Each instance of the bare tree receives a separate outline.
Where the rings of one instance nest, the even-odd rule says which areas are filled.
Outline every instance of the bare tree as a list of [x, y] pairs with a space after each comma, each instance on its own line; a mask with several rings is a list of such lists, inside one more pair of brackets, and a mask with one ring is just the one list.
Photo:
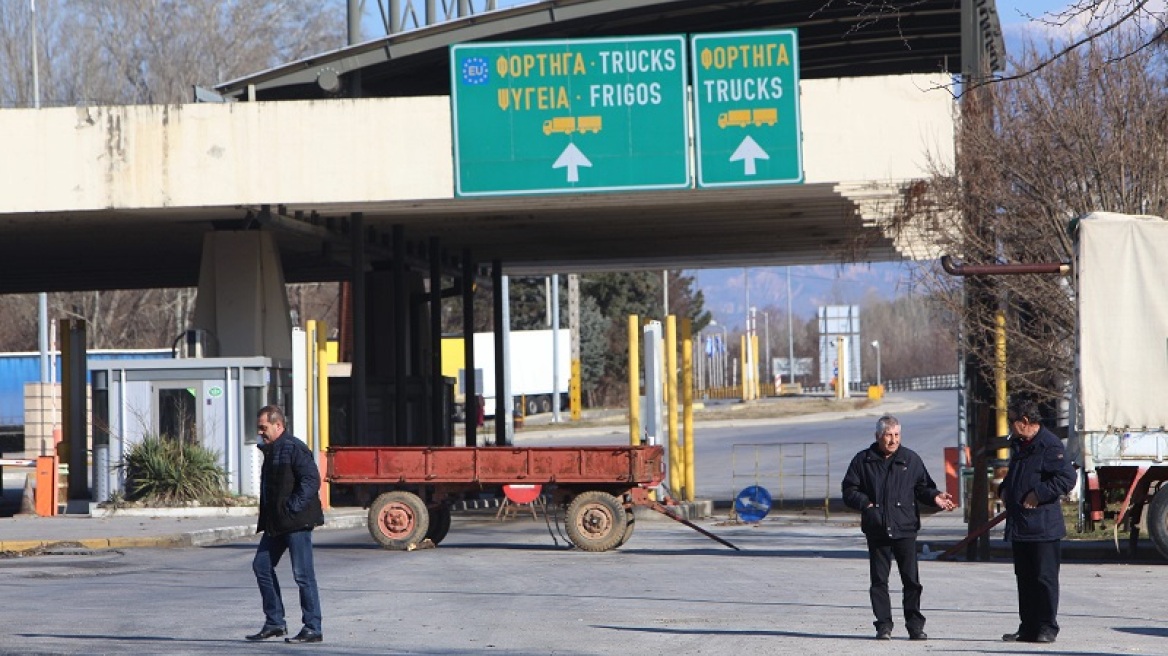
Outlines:
[[[953, 256], [972, 263], [1028, 263], [1069, 262], [1073, 245], [1073, 218], [1096, 210], [1168, 216], [1168, 71], [1158, 51], [1139, 48], [1140, 33], [1117, 30], [1040, 67], [1031, 75], [980, 88], [982, 102], [967, 104], [961, 120], [956, 168], [938, 168], [930, 188], [937, 205], [921, 204], [908, 208], [908, 215], [928, 222]], [[1004, 311], [1007, 323], [1009, 387], [1012, 393], [1032, 394], [1045, 400], [1062, 397], [1073, 370], [1074, 291], [1065, 278], [1053, 275], [1002, 276], [988, 280], [989, 292], [996, 302], [962, 308], [960, 282], [936, 270], [922, 282], [944, 292], [955, 315], [963, 316], [967, 335], [993, 335], [995, 311]], [[974, 354], [991, 380], [994, 356], [991, 348]], [[1031, 52], [1018, 67], [1035, 67], [1044, 57]]]

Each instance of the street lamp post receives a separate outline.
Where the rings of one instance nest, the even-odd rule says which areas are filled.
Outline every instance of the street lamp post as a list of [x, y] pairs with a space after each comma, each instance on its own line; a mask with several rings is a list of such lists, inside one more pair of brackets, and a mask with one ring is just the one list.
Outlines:
[[727, 347], [727, 331], [726, 326], [719, 324], [715, 319], [711, 319], [709, 326], [721, 328], [723, 338], [719, 348], [712, 354], [716, 369], [712, 367], [715, 380], [713, 382], [718, 387], [725, 387], [725, 367]]
[[877, 374], [876, 383], [877, 387], [881, 387], [881, 359], [880, 344], [878, 340], [871, 341], [871, 346], [875, 349], [876, 357], [876, 376]]

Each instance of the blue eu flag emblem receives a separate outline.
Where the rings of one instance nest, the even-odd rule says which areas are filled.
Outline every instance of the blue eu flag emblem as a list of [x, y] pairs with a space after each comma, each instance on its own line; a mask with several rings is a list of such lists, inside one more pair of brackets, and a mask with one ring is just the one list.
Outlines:
[[462, 61], [461, 72], [462, 78], [466, 84], [477, 86], [488, 83], [489, 77], [489, 66], [487, 60], [482, 57], [470, 57]]

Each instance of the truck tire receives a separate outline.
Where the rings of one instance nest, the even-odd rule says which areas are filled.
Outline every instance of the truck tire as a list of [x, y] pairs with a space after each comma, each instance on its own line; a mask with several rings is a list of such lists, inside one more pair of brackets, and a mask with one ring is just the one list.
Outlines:
[[382, 494], [375, 499], [368, 512], [368, 526], [370, 534], [383, 548], [393, 550], [408, 550], [420, 543], [427, 535], [430, 525], [429, 513], [424, 502], [415, 494], [404, 491], [393, 491]]
[[430, 539], [434, 545], [438, 544], [445, 538], [449, 531], [451, 524], [451, 509], [447, 504], [442, 504], [429, 509], [430, 523], [429, 528], [425, 536], [426, 539]]
[[618, 498], [606, 492], [595, 490], [590, 490], [578, 494], [569, 504], [566, 515], [566, 528], [569, 539], [581, 550], [593, 552], [602, 552], [616, 548], [624, 537], [628, 522], [626, 511]]
[[1168, 484], [1163, 484], [1157, 491], [1149, 505], [1147, 513], [1147, 524], [1149, 533], [1156, 548], [1162, 557], [1168, 559]]
[[543, 413], [547, 413], [552, 411], [551, 397], [547, 396], [541, 396], [539, 400], [540, 410]]
[[526, 401], [526, 413], [528, 416], [538, 414], [539, 408], [537, 399], [533, 396], [534, 397], [528, 397]]

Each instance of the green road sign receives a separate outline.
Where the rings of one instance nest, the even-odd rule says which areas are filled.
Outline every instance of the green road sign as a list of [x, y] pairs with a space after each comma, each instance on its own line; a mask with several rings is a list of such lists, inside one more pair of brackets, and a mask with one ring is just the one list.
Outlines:
[[687, 138], [685, 37], [678, 35], [665, 36], [451, 45], [451, 92], [456, 195], [463, 196], [683, 188], [691, 186]]
[[693, 35], [691, 43], [694, 75], [693, 88], [695, 119], [697, 181], [698, 187], [718, 187], [803, 182], [799, 103], [798, 34], [793, 30]]

